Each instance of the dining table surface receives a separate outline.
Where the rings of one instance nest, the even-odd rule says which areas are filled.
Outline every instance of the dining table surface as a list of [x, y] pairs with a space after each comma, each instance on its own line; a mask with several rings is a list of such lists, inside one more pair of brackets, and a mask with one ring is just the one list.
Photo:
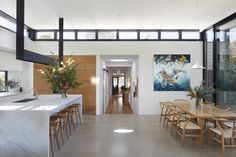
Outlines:
[[201, 119], [214, 118], [219, 118], [234, 119], [235, 121], [236, 117], [236, 113], [229, 111], [223, 109], [218, 107], [211, 104], [207, 104], [201, 103], [200, 106], [196, 106], [194, 102], [188, 101], [170, 101], [167, 103], [169, 103], [181, 110], [191, 115]]

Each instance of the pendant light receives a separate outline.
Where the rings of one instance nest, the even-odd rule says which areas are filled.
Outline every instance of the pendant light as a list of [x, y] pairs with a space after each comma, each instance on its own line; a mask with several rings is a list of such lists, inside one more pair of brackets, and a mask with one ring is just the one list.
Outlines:
[[[198, 61], [198, 56], [196, 59], [196, 63], [190, 68], [195, 69], [203, 69], [206, 68], [202, 66]], [[198, 3], [195, 5], [196, 9], [196, 18], [197, 24], [197, 28], [199, 28], [198, 14], [198, 10], [199, 6]]]
[[206, 67], [203, 67], [200, 63], [199, 65], [198, 59], [195, 64], [190, 68], [195, 69], [204, 69]]

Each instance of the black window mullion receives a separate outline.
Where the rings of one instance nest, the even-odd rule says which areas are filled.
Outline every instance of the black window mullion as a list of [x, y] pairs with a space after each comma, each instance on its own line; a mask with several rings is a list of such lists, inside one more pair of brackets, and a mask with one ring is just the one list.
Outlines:
[[179, 36], [179, 40], [182, 40], [182, 31], [180, 29], [178, 32]]
[[119, 40], [119, 30], [117, 30], [117, 40]]
[[140, 30], [137, 30], [137, 40], [140, 40]]

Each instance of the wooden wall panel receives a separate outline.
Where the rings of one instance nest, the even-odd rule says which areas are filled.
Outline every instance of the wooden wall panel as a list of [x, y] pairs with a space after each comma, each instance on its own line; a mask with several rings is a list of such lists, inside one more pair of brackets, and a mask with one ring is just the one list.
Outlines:
[[45, 69], [47, 66], [48, 65], [38, 64], [34, 63], [34, 88], [36, 88], [39, 95], [40, 94], [52, 94], [52, 90], [51, 90], [49, 85], [46, 80], [45, 80], [41, 78], [41, 73], [37, 70], [41, 69]]
[[[96, 56], [72, 56], [73, 59], [77, 62], [79, 62], [79, 65], [77, 69], [78, 79], [82, 84], [80, 87], [76, 89], [72, 89], [67, 92], [70, 94], [82, 94], [83, 96], [83, 114], [96, 114], [96, 85], [91, 83], [91, 79], [92, 77], [96, 77]], [[36, 64], [34, 64], [34, 87], [37, 89], [39, 94], [52, 93], [50, 87], [46, 81], [41, 78], [41, 73], [37, 70], [41, 69], [45, 69], [46, 65]]]

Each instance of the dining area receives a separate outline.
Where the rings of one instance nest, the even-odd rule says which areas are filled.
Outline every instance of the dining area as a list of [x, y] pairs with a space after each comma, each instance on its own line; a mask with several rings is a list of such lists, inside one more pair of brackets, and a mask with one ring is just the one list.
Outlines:
[[177, 139], [179, 136], [183, 149], [191, 142], [187, 139], [193, 139], [196, 143], [194, 144], [199, 145], [203, 148], [208, 147], [206, 148], [211, 149], [212, 145], [216, 146], [217, 148], [221, 149], [221, 156], [225, 157], [226, 152], [231, 151], [235, 152], [236, 144], [236, 115], [235, 110], [227, 106], [222, 106], [216, 105], [212, 102], [200, 102], [200, 105], [198, 106], [192, 101], [187, 100], [183, 99], [176, 99], [172, 101], [160, 102], [161, 112], [159, 122], [166, 132], [170, 132], [171, 136]]

